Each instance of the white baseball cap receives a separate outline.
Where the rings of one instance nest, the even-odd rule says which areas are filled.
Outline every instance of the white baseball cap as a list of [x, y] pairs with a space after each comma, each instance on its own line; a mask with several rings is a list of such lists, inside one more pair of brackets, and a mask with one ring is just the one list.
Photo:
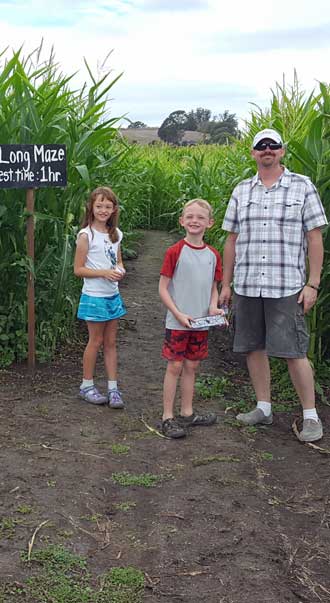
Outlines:
[[256, 134], [253, 140], [253, 148], [261, 141], [265, 139], [269, 139], [272, 140], [277, 143], [282, 144], [283, 144], [282, 138], [281, 137], [279, 133], [273, 129], [264, 129], [262, 130]]

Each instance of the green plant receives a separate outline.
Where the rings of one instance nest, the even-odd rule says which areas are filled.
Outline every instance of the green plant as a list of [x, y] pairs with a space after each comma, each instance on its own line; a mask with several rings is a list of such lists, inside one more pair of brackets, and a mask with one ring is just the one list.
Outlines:
[[132, 508], [136, 507], [136, 502], [126, 501], [125, 502], [119, 503], [114, 504], [114, 507], [118, 510], [120, 510], [126, 512], [130, 510]]
[[208, 464], [215, 462], [226, 462], [237, 463], [241, 461], [241, 459], [232, 456], [228, 456], [214, 455], [216, 456], [212, 456], [201, 458], [194, 458], [192, 462], [193, 466], [207, 465]]
[[16, 526], [22, 523], [22, 520], [11, 517], [2, 517], [1, 521], [0, 522], [0, 538], [4, 537], [5, 538], [12, 538], [15, 534], [15, 530]]
[[270, 361], [271, 373], [272, 393], [272, 397], [279, 402], [284, 401], [292, 401], [296, 403], [298, 402], [298, 398], [295, 390], [292, 384], [287, 367], [286, 362], [281, 359], [271, 358]]
[[33, 508], [31, 505], [27, 505], [21, 504], [23, 505], [18, 506], [16, 510], [17, 510], [18, 513], [25, 514], [29, 514], [33, 512]]
[[25, 584], [19, 583], [7, 584], [0, 588], [0, 600], [4, 603], [13, 603], [20, 600], [46, 603], [142, 603], [144, 587], [144, 575], [141, 570], [131, 567], [114, 568], [99, 577], [98, 583], [92, 582], [85, 559], [60, 545], [51, 545], [43, 549], [32, 551], [31, 559], [28, 563], [26, 552], [21, 554], [22, 561], [29, 564], [29, 569], [32, 575], [26, 580]]
[[102, 577], [101, 584], [101, 588], [95, 599], [95, 603], [142, 603], [144, 587], [144, 575], [142, 571], [132, 567], [119, 567], [117, 568], [113, 568], [106, 574]]
[[80, 519], [83, 519], [92, 522], [98, 522], [101, 518], [102, 520], [102, 514], [98, 513], [93, 513], [95, 514], [88, 515], [84, 515], [80, 516]]
[[260, 456], [262, 460], [270, 461], [274, 459], [273, 454], [268, 452], [262, 452], [261, 451]]
[[120, 444], [112, 444], [111, 447], [112, 452], [115, 454], [126, 454], [129, 452], [130, 448], [131, 447], [126, 445]]
[[195, 387], [196, 391], [201, 398], [206, 399], [223, 396], [230, 383], [229, 379], [225, 377], [215, 377], [211, 375], [205, 374], [199, 376], [196, 381]]
[[110, 143], [118, 136], [115, 128], [118, 118], [107, 115], [107, 93], [117, 80], [109, 81], [109, 72], [97, 82], [86, 63], [87, 70], [93, 84], [77, 91], [69, 89], [72, 76], [64, 76], [57, 65], [53, 53], [43, 61], [42, 45], [25, 58], [21, 49], [9, 56], [7, 51], [0, 53], [0, 144], [50, 144], [57, 143], [66, 145], [68, 185], [63, 189], [39, 189], [35, 196], [35, 263], [30, 262], [26, 249], [26, 225], [25, 190], [0, 189], [0, 220], [1, 236], [0, 247], [1, 257], [0, 264], [3, 283], [0, 293], [0, 340], [3, 351], [0, 362], [3, 367], [15, 360], [23, 360], [27, 354], [26, 303], [26, 283], [28, 270], [32, 273], [36, 284], [36, 348], [38, 360], [47, 360], [54, 352], [58, 341], [66, 339], [72, 330], [80, 283], [73, 277], [72, 264], [76, 231], [82, 215], [84, 203], [89, 189], [103, 178], [112, 163], [120, 160], [120, 154], [108, 151]]
[[164, 476], [147, 473], [137, 474], [131, 474], [125, 471], [120, 473], [112, 473], [112, 480], [117, 483], [123, 486], [142, 486], [148, 488], [153, 486], [162, 481], [163, 477]]

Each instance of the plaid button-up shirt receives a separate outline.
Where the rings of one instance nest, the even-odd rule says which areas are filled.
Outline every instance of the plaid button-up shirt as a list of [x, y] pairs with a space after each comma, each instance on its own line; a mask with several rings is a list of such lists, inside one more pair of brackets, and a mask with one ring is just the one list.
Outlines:
[[238, 294], [248, 296], [278, 298], [292, 295], [300, 290], [306, 282], [306, 259], [307, 247], [306, 232], [327, 224], [325, 212], [315, 187], [308, 177], [289, 172], [286, 167], [279, 180], [269, 189], [264, 186], [257, 174], [253, 177], [242, 181], [235, 187], [227, 208], [222, 227], [226, 231], [239, 234], [236, 240], [234, 279], [234, 289]]

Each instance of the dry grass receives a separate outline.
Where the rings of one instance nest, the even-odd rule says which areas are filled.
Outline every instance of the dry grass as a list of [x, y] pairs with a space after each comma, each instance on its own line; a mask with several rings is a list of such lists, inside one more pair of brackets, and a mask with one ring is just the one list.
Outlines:
[[[282, 533], [283, 548], [287, 564], [287, 573], [293, 584], [293, 592], [298, 595], [300, 600], [307, 603], [329, 603], [330, 597], [330, 577], [329, 564], [330, 558], [328, 546], [316, 537], [312, 540], [305, 538], [301, 538], [294, 544], [290, 541], [286, 535]], [[324, 576], [328, 576], [327, 581]]]

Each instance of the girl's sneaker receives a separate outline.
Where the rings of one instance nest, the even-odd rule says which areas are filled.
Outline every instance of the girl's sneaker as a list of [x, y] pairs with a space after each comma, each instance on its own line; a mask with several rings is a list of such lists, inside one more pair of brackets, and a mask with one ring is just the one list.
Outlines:
[[107, 397], [101, 394], [98, 390], [94, 385], [84, 388], [80, 388], [79, 395], [80, 398], [87, 402], [92, 404], [99, 405], [106, 404], [107, 402]]
[[121, 392], [117, 389], [113, 389], [108, 391], [108, 403], [111, 408], [115, 408], [119, 409], [124, 408], [124, 404], [123, 400], [121, 396]]

